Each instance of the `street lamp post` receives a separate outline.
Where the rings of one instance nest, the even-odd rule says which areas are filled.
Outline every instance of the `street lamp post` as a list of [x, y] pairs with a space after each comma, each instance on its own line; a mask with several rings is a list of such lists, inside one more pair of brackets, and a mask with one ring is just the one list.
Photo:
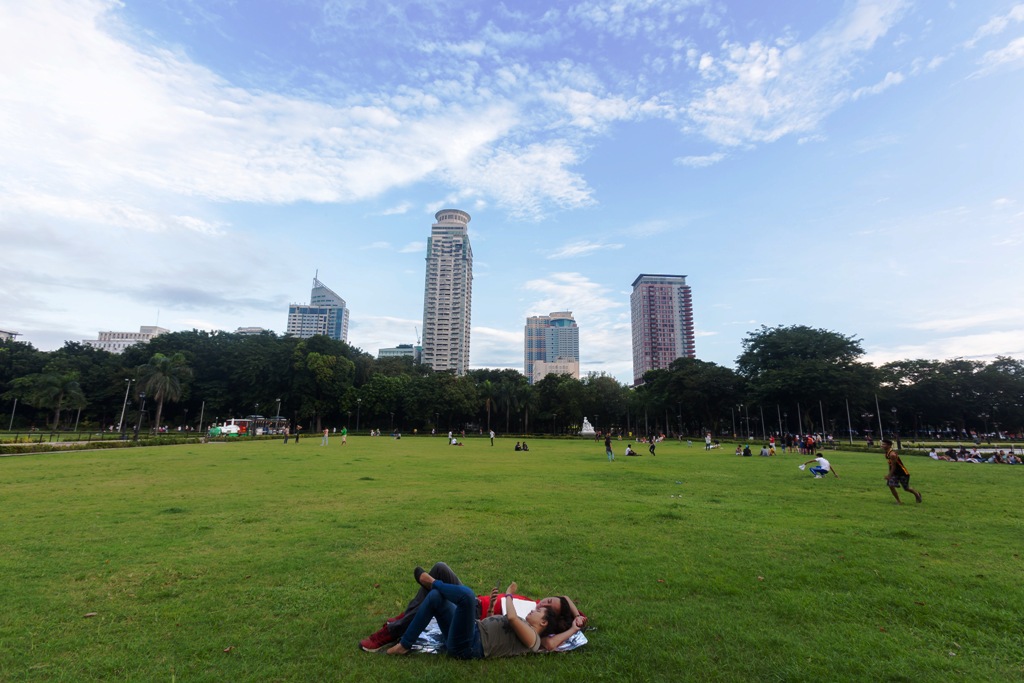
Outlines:
[[394, 434], [394, 411], [390, 412], [390, 430], [391, 434]]
[[125, 380], [126, 384], [126, 388], [123, 406], [121, 416], [119, 420], [118, 429], [118, 433], [123, 433], [122, 430], [124, 423], [124, 419], [128, 397], [130, 389], [131, 384], [133, 380], [126, 378]]
[[14, 400], [14, 404], [12, 408], [11, 419], [10, 417], [9, 427], [8, 431], [11, 431], [13, 427], [13, 421], [18, 401], [16, 397]]
[[360, 420], [361, 403], [362, 399], [357, 397], [357, 415], [356, 432], [358, 433], [359, 430]]
[[135, 440], [139, 440], [139, 433], [141, 428], [141, 424], [143, 416], [145, 409], [145, 404], [146, 396], [144, 392], [140, 392], [139, 396], [141, 401], [141, 406], [140, 408], [138, 422], [135, 431]]

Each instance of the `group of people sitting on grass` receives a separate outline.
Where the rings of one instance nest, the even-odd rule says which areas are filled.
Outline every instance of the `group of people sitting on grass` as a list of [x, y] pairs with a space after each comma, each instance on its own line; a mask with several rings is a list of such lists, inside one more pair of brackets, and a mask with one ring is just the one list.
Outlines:
[[517, 441], [514, 448], [515, 451], [529, 451], [529, 447], [525, 441], [521, 442], [521, 443]]
[[976, 445], [969, 450], [961, 445], [958, 450], [951, 447], [941, 454], [933, 447], [928, 454], [930, 458], [936, 460], [1002, 464], [1024, 464], [1020, 455], [1015, 452], [1012, 445], [1008, 452], [1003, 449], [982, 453]]
[[469, 588], [463, 585], [453, 570], [446, 563], [438, 562], [428, 572], [417, 566], [413, 574], [418, 586], [418, 591], [402, 613], [385, 621], [383, 627], [360, 642], [360, 647], [366, 652], [377, 652], [387, 648], [388, 655], [403, 655], [412, 652], [420, 636], [435, 618], [442, 635], [446, 654], [461, 659], [477, 659], [513, 656], [560, 649], [586, 627], [587, 619], [567, 596], [548, 597], [531, 604], [531, 608], [525, 616], [518, 616], [515, 601], [529, 600], [515, 594], [518, 586], [513, 581], [502, 595], [496, 586], [489, 596], [478, 596]]

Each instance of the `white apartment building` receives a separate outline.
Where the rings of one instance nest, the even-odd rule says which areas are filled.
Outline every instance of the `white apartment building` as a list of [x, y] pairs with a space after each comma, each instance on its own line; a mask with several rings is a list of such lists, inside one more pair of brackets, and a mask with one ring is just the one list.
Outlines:
[[436, 213], [427, 245], [424, 296], [422, 348], [422, 362], [437, 371], [453, 370], [459, 375], [465, 375], [469, 368], [472, 289], [472, 251], [468, 234], [469, 213], [454, 209], [445, 209]]
[[98, 339], [92, 340], [83, 340], [83, 344], [107, 351], [116, 354], [120, 354], [127, 348], [138, 343], [147, 343], [153, 338], [170, 330], [156, 326], [140, 326], [139, 332], [102, 331], [98, 333]]

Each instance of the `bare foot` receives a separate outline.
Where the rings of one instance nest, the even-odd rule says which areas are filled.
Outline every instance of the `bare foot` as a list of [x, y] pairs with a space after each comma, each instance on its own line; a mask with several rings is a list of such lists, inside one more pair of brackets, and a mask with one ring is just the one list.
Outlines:
[[400, 642], [390, 647], [386, 652], [386, 654], [391, 655], [403, 655], [408, 654], [412, 650], [406, 649]]
[[915, 493], [916, 498], [916, 502], [920, 504], [922, 501], [922, 497], [920, 493]]

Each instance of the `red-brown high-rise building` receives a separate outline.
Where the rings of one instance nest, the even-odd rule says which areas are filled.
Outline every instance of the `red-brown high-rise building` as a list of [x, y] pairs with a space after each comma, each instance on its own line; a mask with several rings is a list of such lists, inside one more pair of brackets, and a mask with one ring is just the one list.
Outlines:
[[640, 274], [632, 284], [631, 305], [633, 363], [634, 384], [641, 384], [644, 373], [650, 370], [667, 368], [672, 361], [680, 357], [695, 358], [694, 330], [691, 291], [684, 275]]

